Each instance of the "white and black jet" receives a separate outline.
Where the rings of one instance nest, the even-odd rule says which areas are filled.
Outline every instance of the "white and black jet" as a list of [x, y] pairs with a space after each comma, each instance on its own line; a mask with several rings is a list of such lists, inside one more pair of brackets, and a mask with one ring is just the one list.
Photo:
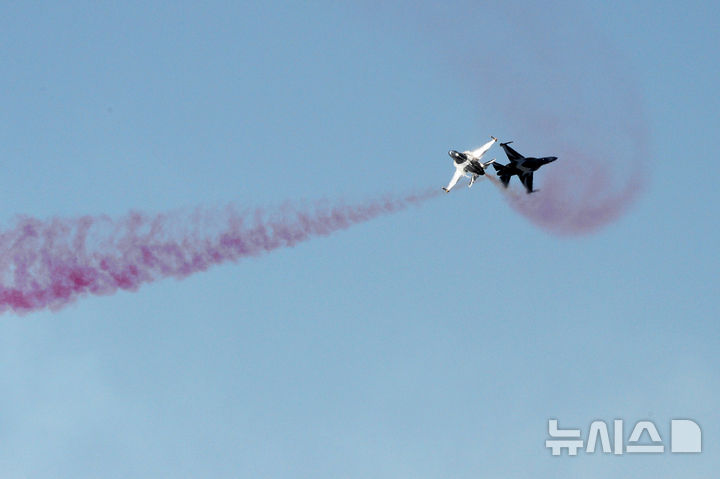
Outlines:
[[495, 159], [482, 163], [479, 161], [483, 156], [497, 140], [494, 136], [491, 141], [472, 151], [459, 152], [455, 150], [451, 150], [447, 153], [454, 161], [456, 170], [447, 186], [442, 189], [447, 193], [455, 186], [461, 177], [470, 177], [470, 181], [468, 187], [472, 187], [478, 176], [485, 175], [485, 170], [490, 164], [494, 163]]
[[528, 194], [538, 190], [533, 190], [533, 172], [540, 168], [541, 166], [556, 160], [558, 157], [544, 157], [540, 158], [526, 157], [520, 154], [512, 148], [508, 146], [510, 142], [499, 144], [504, 150], [510, 162], [506, 165], [501, 165], [497, 163], [492, 164], [503, 185], [507, 187], [511, 177], [516, 174], [525, 187]]

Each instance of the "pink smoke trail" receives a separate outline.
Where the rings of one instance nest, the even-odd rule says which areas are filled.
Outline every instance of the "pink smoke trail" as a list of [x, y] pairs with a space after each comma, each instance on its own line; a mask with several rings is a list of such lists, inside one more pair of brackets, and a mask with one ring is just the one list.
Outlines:
[[[647, 178], [647, 165], [651, 156], [649, 149], [650, 142], [641, 96], [631, 80], [616, 64], [616, 57], [597, 54], [595, 68], [602, 68], [604, 74], [588, 75], [599, 78], [591, 95], [585, 91], [588, 87], [584, 84], [548, 74], [553, 81], [543, 83], [544, 97], [564, 97], [551, 104], [542, 104], [527, 91], [514, 90], [506, 93], [511, 99], [505, 103], [513, 118], [519, 139], [526, 137], [535, 141], [515, 142], [519, 151], [528, 156], [558, 156], [558, 161], [543, 167], [535, 173], [535, 186], [542, 191], [527, 196], [515, 178], [510, 182], [515, 184], [505, 191], [510, 206], [533, 223], [550, 232], [562, 235], [587, 234], [598, 230], [619, 218], [643, 191]], [[596, 105], [587, 99], [595, 94], [600, 100]], [[536, 145], [539, 138], [544, 145]], [[560, 87], [563, 95], [557, 94]]]
[[[531, 41], [526, 45], [533, 54], [528, 57], [531, 74], [517, 85], [496, 85], [496, 91], [503, 93], [505, 106], [519, 133], [517, 138], [507, 138], [520, 140], [523, 130], [528, 138], [541, 139], [545, 145], [533, 146], [524, 140], [521, 152], [528, 156], [559, 156], [558, 161], [542, 168], [535, 175], [535, 184], [541, 191], [531, 195], [509, 189], [506, 196], [511, 207], [535, 224], [552, 233], [564, 235], [584, 234], [596, 231], [619, 218], [638, 197], [647, 181], [646, 166], [650, 158], [648, 129], [640, 92], [628, 68], [623, 68], [622, 56], [600, 32], [594, 31], [592, 23], [582, 23], [548, 35], [542, 35], [537, 23], [530, 21], [525, 25], [533, 40], [541, 37], [544, 41]], [[569, 39], [579, 40], [584, 48], [577, 48]]]
[[511, 207], [536, 225], [552, 233], [564, 235], [586, 234], [595, 231], [618, 218], [642, 190], [639, 172], [632, 172], [624, 186], [620, 188], [615, 187], [611, 175], [600, 166], [598, 161], [591, 159], [579, 152], [567, 153], [564, 158], [574, 160], [547, 174], [540, 190], [528, 196], [515, 177], [509, 187], [505, 189], [498, 179], [491, 175], [487, 176], [504, 194]]
[[[604, 27], [583, 4], [540, 2], [491, 1], [472, 4], [447, 2], [421, 9], [404, 6], [411, 20], [424, 30], [421, 39], [433, 39], [432, 50], [453, 78], [465, 85], [470, 98], [467, 109], [482, 112], [482, 132], [499, 136], [501, 141], [515, 141], [514, 147], [525, 156], [558, 156], [558, 161], [541, 168], [535, 175], [535, 186], [540, 192], [526, 196], [516, 177], [505, 192], [509, 206], [534, 224], [553, 234], [574, 235], [595, 232], [621, 217], [639, 196], [648, 180], [647, 166], [651, 160], [649, 127], [644, 108], [642, 92], [631, 63], [602, 31]], [[477, 28], [449, 28], [460, 17]], [[504, 153], [491, 150], [488, 155], [497, 157], [499, 163], [507, 163]], [[390, 2], [388, 9], [396, 15], [403, 9]], [[556, 21], [571, 15], [573, 22]], [[391, 15], [375, 15], [379, 18], [396, 18]], [[502, 129], [501, 119], [509, 126]]]
[[101, 295], [115, 293], [118, 289], [134, 290], [143, 284], [171, 276], [181, 278], [218, 264], [260, 254], [284, 247], [289, 247], [313, 237], [327, 235], [379, 216], [399, 211], [437, 196], [437, 191], [428, 191], [397, 198], [388, 197], [350, 206], [340, 203], [329, 205], [317, 204], [313, 207], [297, 207], [287, 204], [273, 214], [266, 214], [262, 210], [240, 213], [231, 207], [221, 211], [196, 210], [188, 217], [175, 218], [172, 214], [150, 215], [134, 212], [118, 220], [101, 217], [41, 220], [21, 217], [13, 229], [0, 233], [0, 313], [9, 310], [22, 313], [46, 308], [57, 309], [87, 294]]

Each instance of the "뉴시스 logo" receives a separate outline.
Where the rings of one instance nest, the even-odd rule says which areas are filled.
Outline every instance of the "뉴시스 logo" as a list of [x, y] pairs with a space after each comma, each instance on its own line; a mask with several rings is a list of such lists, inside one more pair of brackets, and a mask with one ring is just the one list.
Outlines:
[[[643, 453], [648, 454], [661, 454], [665, 452], [666, 444], [652, 421], [644, 420], [635, 422], [626, 445], [624, 441], [624, 421], [620, 419], [614, 419], [612, 429], [612, 444], [610, 440], [610, 430], [606, 422], [599, 420], [594, 421], [590, 424], [585, 443], [582, 438], [580, 429], [558, 429], [558, 419], [549, 419], [548, 424], [548, 432], [550, 439], [545, 440], [545, 446], [550, 449], [553, 456], [560, 456], [565, 449], [569, 456], [576, 456], [579, 449], [584, 449], [586, 453], [592, 454], [598, 450], [604, 453], [612, 453], [616, 455]], [[702, 434], [700, 426], [692, 420], [686, 419], [671, 419], [670, 424], [669, 444], [671, 453], [702, 453]], [[649, 439], [643, 439], [644, 432]]]

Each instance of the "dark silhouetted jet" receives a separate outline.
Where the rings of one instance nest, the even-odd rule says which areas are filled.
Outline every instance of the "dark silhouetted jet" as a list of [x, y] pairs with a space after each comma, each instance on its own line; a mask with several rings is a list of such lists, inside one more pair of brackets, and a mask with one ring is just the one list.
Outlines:
[[504, 150], [510, 162], [506, 165], [501, 165], [497, 163], [492, 163], [503, 185], [507, 187], [512, 176], [516, 174], [525, 187], [528, 194], [538, 190], [533, 190], [533, 172], [540, 168], [541, 166], [556, 160], [558, 157], [544, 157], [540, 158], [526, 157], [520, 154], [512, 148], [508, 146], [513, 141], [499, 144]]

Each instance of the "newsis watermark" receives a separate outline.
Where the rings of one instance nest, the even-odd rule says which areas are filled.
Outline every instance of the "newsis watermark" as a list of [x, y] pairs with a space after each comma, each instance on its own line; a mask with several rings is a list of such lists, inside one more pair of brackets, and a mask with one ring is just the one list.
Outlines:
[[[636, 422], [627, 423], [622, 419], [614, 419], [610, 425], [602, 420], [596, 420], [591, 423], [588, 429], [587, 434], [583, 435], [580, 429], [563, 429], [559, 428], [557, 419], [548, 419], [548, 432], [549, 438], [544, 443], [554, 457], [566, 454], [570, 456], [578, 456], [578, 451], [582, 450], [587, 454], [599, 453], [616, 455], [631, 454], [663, 454], [668, 452], [673, 453], [702, 453], [702, 432], [700, 427], [695, 421], [688, 419], [671, 419], [668, 437], [661, 437], [656, 425], [651, 420], [640, 420]], [[626, 441], [625, 430], [631, 431]]]

